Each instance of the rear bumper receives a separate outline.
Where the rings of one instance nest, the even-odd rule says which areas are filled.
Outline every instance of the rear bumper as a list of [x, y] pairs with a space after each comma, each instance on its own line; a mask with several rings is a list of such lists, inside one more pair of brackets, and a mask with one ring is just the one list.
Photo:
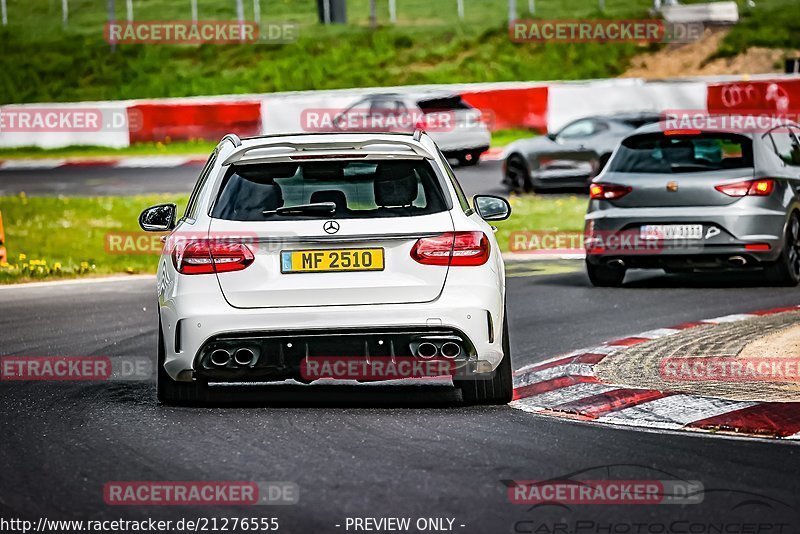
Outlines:
[[[217, 286], [209, 284], [196, 284], [195, 291], [185, 286], [179, 297], [163, 301], [160, 306], [162, 326], [166, 347], [165, 371], [175, 380], [189, 381], [196, 377], [199, 362], [211, 342], [220, 336], [252, 335], [267, 335], [288, 338], [305, 335], [313, 331], [342, 331], [354, 330], [362, 332], [367, 336], [388, 330], [451, 330], [462, 334], [465, 342], [471, 349], [476, 371], [487, 372], [494, 370], [502, 359], [503, 292], [495, 285], [477, 282], [470, 286], [449, 283], [438, 299], [428, 303], [245, 309], [232, 308], [223, 298]], [[195, 284], [196, 280], [186, 280], [187, 284]], [[241, 373], [229, 378], [242, 378]]]
[[[759, 267], [763, 263], [777, 260], [784, 246], [783, 236], [788, 215], [785, 211], [753, 207], [742, 209], [733, 206], [707, 207], [628, 208], [607, 207], [589, 212], [586, 217], [587, 229], [600, 238], [608, 240], [609, 236], [624, 235], [632, 236], [635, 244], [623, 244], [603, 250], [592, 250], [587, 252], [587, 260], [594, 264], [611, 261], [618, 258], [625, 260], [626, 266], [637, 267], [692, 266], [713, 269], [715, 265], [719, 268]], [[666, 241], [651, 244], [636, 240], [640, 227], [646, 224], [702, 224], [702, 239]], [[769, 250], [751, 250], [746, 247], [755, 245], [768, 246]], [[739, 256], [745, 259], [744, 265], [738, 259], [731, 263], [730, 258]]]
[[491, 134], [487, 129], [479, 128], [460, 130], [453, 132], [429, 132], [429, 134], [439, 147], [442, 152], [446, 154], [475, 151], [479, 150], [484, 151], [488, 149], [491, 143]]

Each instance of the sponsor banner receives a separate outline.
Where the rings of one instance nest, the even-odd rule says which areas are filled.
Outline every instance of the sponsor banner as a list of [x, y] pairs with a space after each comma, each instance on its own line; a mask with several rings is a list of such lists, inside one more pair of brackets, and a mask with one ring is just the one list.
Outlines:
[[20, 356], [2, 356], [0, 360], [0, 381], [101, 381], [118, 380], [125, 381], [148, 380], [153, 376], [153, 364], [150, 358], [144, 357], [71, 356], [40, 357]]
[[707, 92], [707, 107], [710, 114], [731, 114], [757, 110], [780, 114], [800, 112], [800, 80], [792, 80], [738, 82], [715, 84], [709, 84]]
[[663, 380], [681, 382], [704, 382], [708, 381], [731, 382], [746, 382], [755, 381], [778, 382], [800, 382], [800, 358], [793, 357], [787, 358], [770, 357], [758, 358], [710, 357], [692, 357], [688, 358], [671, 357], [662, 359], [660, 365], [660, 375]]
[[110, 481], [103, 486], [103, 496], [105, 504], [113, 506], [173, 506], [177, 505], [208, 506], [275, 505], [291, 505], [299, 503], [299, 486], [292, 482], [205, 481]]
[[128, 107], [129, 116], [133, 113], [138, 114], [140, 127], [136, 130], [130, 132], [130, 143], [204, 139], [211, 141], [218, 141], [226, 134], [234, 132], [243, 137], [248, 136], [261, 135], [261, 102], [240, 101], [242, 102], [170, 103], [163, 102], [134, 104]]

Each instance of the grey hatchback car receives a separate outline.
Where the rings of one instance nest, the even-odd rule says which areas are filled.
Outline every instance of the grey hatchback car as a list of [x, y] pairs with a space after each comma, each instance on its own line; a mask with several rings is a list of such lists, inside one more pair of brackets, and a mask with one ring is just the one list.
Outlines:
[[591, 184], [589, 209], [585, 219], [586, 266], [590, 280], [595, 286], [618, 286], [622, 284], [628, 268], [660, 268], [668, 272], [692, 272], [710, 270], [761, 270], [769, 283], [796, 286], [800, 280], [800, 127], [792, 123], [781, 124], [769, 131], [742, 133], [728, 128], [670, 130], [664, 122], [645, 126], [623, 140], [612, 156], [606, 168]]

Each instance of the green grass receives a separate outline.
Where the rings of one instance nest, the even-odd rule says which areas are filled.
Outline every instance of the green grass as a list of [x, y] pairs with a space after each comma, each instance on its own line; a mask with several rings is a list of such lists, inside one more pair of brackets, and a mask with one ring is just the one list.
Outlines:
[[750, 8], [743, 2], [739, 2], [741, 19], [740, 23], [734, 26], [725, 38], [716, 54], [709, 59], [720, 57], [731, 57], [746, 51], [750, 47], [755, 46], [771, 48], [794, 49], [800, 48], [800, 3], [796, 0], [770, 0], [756, 2], [756, 7]]
[[514, 141], [521, 139], [529, 138], [536, 135], [538, 133], [523, 129], [508, 129], [504, 130], [500, 130], [492, 133], [491, 147], [504, 147]]
[[[155, 195], [124, 197], [28, 197], [21, 195], [12, 197], [0, 197], [0, 206], [5, 228], [9, 265], [0, 265], [0, 283], [15, 283], [33, 280], [127, 273], [153, 273], [157, 266], [157, 256], [153, 254], [129, 254], [109, 253], [106, 246], [108, 233], [140, 232], [137, 221], [139, 213], [146, 207], [163, 202], [176, 202], [181, 214], [187, 201], [187, 195]], [[582, 229], [586, 202], [585, 197], [558, 195], [539, 195], [512, 197], [513, 215], [509, 220], [498, 223], [497, 238], [502, 250], [508, 251], [510, 232], [549, 230], [573, 231]]]
[[29, 197], [20, 195], [12, 197], [0, 197], [0, 208], [5, 228], [8, 265], [0, 265], [0, 283], [11, 283], [38, 279], [69, 278], [79, 276], [154, 272], [157, 265], [157, 256], [141, 254], [113, 254], [106, 251], [106, 235], [116, 232], [141, 232], [138, 226], [138, 215], [145, 207], [164, 202], [176, 202], [181, 210], [189, 198], [185, 195], [150, 195], [146, 196], [89, 198], [77, 197]]
[[[30, 0], [21, 14], [21, 6], [12, 0], [9, 6], [9, 25], [0, 31], [3, 52], [0, 63], [0, 103], [91, 100], [223, 94], [437, 83], [596, 78], [621, 74], [631, 56], [640, 49], [634, 44], [519, 44], [510, 42], [505, 26], [507, 0], [465, 0], [467, 19], [461, 23], [455, 15], [455, 0], [401, 0], [399, 4], [400, 23], [394, 27], [387, 26], [386, 1], [380, 1], [382, 27], [374, 31], [366, 26], [368, 0], [350, 0], [350, 25], [324, 28], [314, 22], [313, 1], [262, 0], [263, 21], [295, 20], [301, 24], [298, 42], [281, 45], [120, 45], [113, 53], [101, 35], [106, 16], [104, 4], [89, 0], [72, 0], [69, 27], [61, 28], [59, 3], [51, 0]], [[537, 16], [549, 18], [645, 18], [650, 0], [607, 0], [606, 14], [599, 13], [596, 2], [589, 0], [537, 0]], [[135, 1], [137, 21], [189, 18], [189, 3], [160, 0]], [[233, 2], [200, 4], [200, 19], [234, 19]], [[118, 17], [124, 21], [124, 2], [117, 1]], [[443, 10], [446, 1], [453, 5]]]

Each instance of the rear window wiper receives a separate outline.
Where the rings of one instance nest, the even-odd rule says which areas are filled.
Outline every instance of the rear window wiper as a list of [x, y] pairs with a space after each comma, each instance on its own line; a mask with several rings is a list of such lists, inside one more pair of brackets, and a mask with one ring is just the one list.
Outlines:
[[336, 209], [336, 204], [332, 202], [320, 202], [322, 203], [317, 203], [284, 207], [280, 207], [274, 210], [265, 210], [261, 213], [266, 216], [277, 215], [281, 216], [292, 215], [315, 214], [331, 215], [335, 213]]

